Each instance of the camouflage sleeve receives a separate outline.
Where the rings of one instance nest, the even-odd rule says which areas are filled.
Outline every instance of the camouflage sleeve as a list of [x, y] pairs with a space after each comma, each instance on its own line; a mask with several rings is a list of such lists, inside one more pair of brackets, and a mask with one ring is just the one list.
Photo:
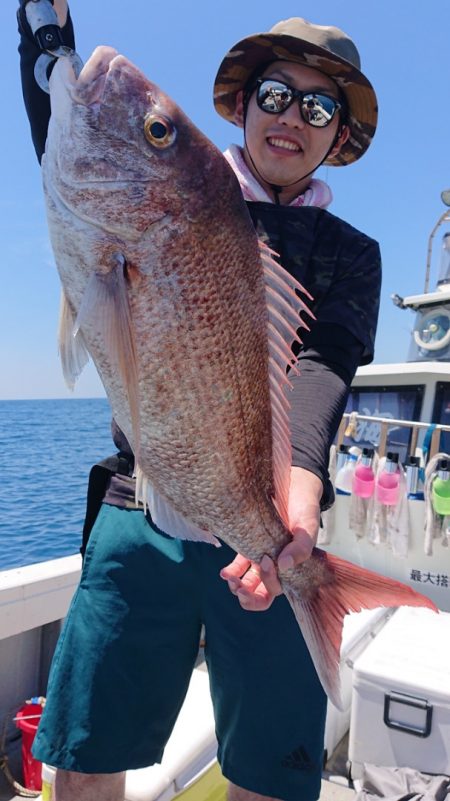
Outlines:
[[[20, 66], [23, 98], [30, 125], [32, 140], [40, 163], [44, 152], [50, 114], [50, 102], [49, 97], [37, 84], [34, 77], [34, 70], [35, 64], [42, 51], [38, 48], [26, 18], [25, 8], [22, 4], [17, 12], [18, 26], [20, 38], [19, 46]], [[75, 44], [73, 27], [69, 12], [66, 25], [61, 29], [64, 43], [75, 50]]]
[[[247, 207], [258, 235], [265, 242], [278, 254], [280, 263], [289, 272], [311, 293], [313, 300], [311, 307], [318, 320], [313, 329], [315, 337], [321, 337], [324, 345], [329, 332], [324, 329], [324, 334], [320, 334], [320, 326], [325, 323], [335, 326], [355, 337], [362, 345], [359, 364], [367, 364], [373, 359], [375, 335], [378, 315], [381, 281], [381, 261], [378, 243], [328, 211], [315, 207], [299, 207], [277, 206], [265, 203], [248, 202]], [[334, 340], [328, 338], [328, 343], [334, 344]]]

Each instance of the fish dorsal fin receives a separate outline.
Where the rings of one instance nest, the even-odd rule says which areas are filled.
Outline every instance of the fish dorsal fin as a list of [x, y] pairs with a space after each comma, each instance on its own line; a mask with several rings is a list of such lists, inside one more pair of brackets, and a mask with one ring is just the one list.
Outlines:
[[89, 360], [89, 354], [81, 331], [76, 331], [75, 320], [75, 316], [63, 290], [61, 296], [58, 335], [58, 345], [64, 378], [68, 387], [73, 390], [75, 384], [84, 367]]
[[152, 485], [138, 465], [136, 465], [136, 503], [142, 503], [145, 511], [149, 510], [151, 518], [158, 528], [175, 538], [210, 543], [220, 548], [220, 541], [208, 531], [202, 529], [190, 521], [173, 508], [170, 504]]
[[291, 348], [294, 342], [302, 343], [298, 334], [298, 327], [308, 327], [300, 316], [301, 310], [314, 317], [307, 306], [297, 294], [296, 289], [312, 300], [308, 292], [273, 258], [276, 254], [260, 241], [260, 252], [265, 278], [268, 319], [269, 375], [272, 419], [272, 446], [275, 496], [273, 502], [284, 524], [289, 527], [288, 510], [288, 502], [291, 466], [291, 437], [289, 421], [289, 413], [290, 405], [288, 393], [292, 386], [286, 371], [288, 366], [297, 373], [296, 360]]

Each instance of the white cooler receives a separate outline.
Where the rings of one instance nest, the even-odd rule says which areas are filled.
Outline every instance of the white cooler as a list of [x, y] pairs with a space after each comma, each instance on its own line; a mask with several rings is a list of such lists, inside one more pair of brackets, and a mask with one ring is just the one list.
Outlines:
[[363, 763], [385, 766], [408, 767], [427, 773], [450, 775], [450, 613], [437, 614], [427, 609], [401, 607], [354, 664], [352, 704], [349, 745], [349, 756], [352, 778], [361, 777]]
[[378, 608], [349, 614], [345, 616], [341, 649], [340, 662], [341, 694], [342, 706], [341, 711], [328, 700], [325, 734], [325, 742], [326, 758], [329, 759], [339, 742], [349, 729], [351, 704], [353, 666], [355, 661], [378, 633], [393, 614], [393, 610], [388, 608]]

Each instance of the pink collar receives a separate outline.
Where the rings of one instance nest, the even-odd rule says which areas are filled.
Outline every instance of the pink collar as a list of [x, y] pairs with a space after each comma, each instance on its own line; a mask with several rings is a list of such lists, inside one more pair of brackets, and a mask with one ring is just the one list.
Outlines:
[[[243, 195], [245, 200], [251, 201], [274, 202], [272, 199], [256, 180], [248, 168], [243, 156], [242, 149], [236, 145], [232, 144], [224, 153], [226, 159], [234, 171], [239, 181]], [[312, 178], [309, 187], [303, 194], [299, 195], [291, 201], [290, 206], [315, 206], [321, 208], [327, 208], [332, 201], [333, 197], [330, 187], [324, 181]]]

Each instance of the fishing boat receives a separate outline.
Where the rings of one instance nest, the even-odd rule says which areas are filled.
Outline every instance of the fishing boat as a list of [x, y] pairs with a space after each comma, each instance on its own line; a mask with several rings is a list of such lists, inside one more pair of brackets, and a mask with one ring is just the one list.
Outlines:
[[[444, 235], [440, 275], [436, 289], [429, 291], [432, 239], [441, 224], [450, 222], [450, 191], [441, 194], [446, 208], [430, 235], [424, 294], [393, 300], [400, 309], [414, 311], [415, 321], [407, 360], [399, 364], [377, 364], [358, 369], [335, 447], [374, 449], [378, 459], [397, 452], [397, 464], [404, 463], [412, 456], [419, 471], [438, 454], [450, 454], [450, 233]], [[40, 796], [46, 801], [52, 798], [52, 768], [44, 768], [44, 783], [41, 791], [33, 780], [37, 766], [27, 766], [32, 776], [25, 789], [24, 773], [28, 756], [26, 724], [33, 728], [41, 696], [45, 696], [51, 660], [61, 628], [80, 575], [81, 557], [75, 555], [0, 572], [0, 801]], [[370, 503], [360, 504], [361, 525], [350, 527], [352, 495], [338, 492], [332, 518], [326, 518], [322, 546], [336, 554], [404, 582], [428, 595], [442, 611], [450, 613], [450, 562], [445, 515], [441, 513], [442, 537], [433, 541], [425, 554], [424, 538], [427, 499], [415, 486], [406, 501], [408, 524], [407, 547], [400, 557], [395, 554], [388, 539], [367, 537], [364, 528]], [[216, 743], [207, 674], [200, 643], [198, 660], [184, 705], [161, 765], [127, 773], [126, 801], [225, 801], [225, 785], [216, 760]], [[349, 616], [345, 623], [341, 667], [344, 707], [339, 712], [329, 704], [324, 759], [323, 797], [345, 801], [355, 793], [347, 746], [351, 715], [353, 669], [361, 655], [369, 654], [370, 645], [392, 624], [392, 610], [376, 610]], [[416, 724], [409, 724], [413, 736], [425, 734]]]

